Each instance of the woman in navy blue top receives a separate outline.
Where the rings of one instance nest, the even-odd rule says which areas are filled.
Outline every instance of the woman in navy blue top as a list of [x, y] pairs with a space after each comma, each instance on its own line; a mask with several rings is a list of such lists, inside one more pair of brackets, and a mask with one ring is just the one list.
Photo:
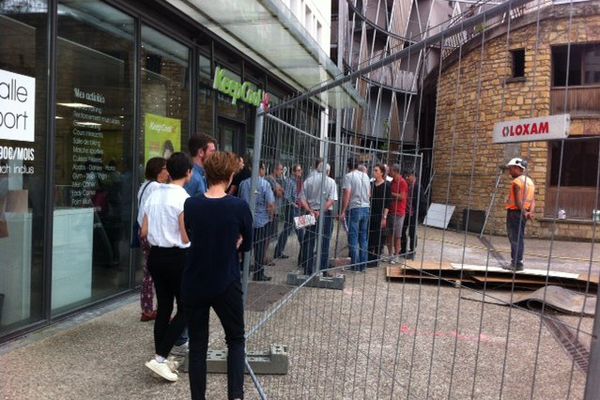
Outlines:
[[223, 326], [228, 350], [228, 399], [243, 399], [245, 343], [243, 305], [240, 272], [239, 252], [249, 251], [252, 246], [252, 233], [253, 221], [248, 204], [239, 198], [229, 195], [225, 192], [238, 168], [238, 158], [235, 154], [226, 152], [217, 152], [206, 161], [204, 166], [209, 188], [205, 194], [187, 199], [184, 205], [184, 213], [185, 223], [191, 243], [186, 266], [183, 273], [181, 294], [188, 318], [189, 344], [189, 376], [192, 399], [205, 399], [206, 383], [206, 362], [209, 333], [209, 322], [210, 306], [214, 309]]

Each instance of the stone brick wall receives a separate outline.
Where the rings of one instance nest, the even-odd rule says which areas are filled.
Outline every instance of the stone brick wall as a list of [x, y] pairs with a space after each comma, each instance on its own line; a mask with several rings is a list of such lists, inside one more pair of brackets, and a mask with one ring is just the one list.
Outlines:
[[[537, 218], [544, 216], [548, 155], [547, 142], [502, 145], [491, 142], [494, 124], [499, 121], [543, 116], [550, 114], [551, 62], [551, 45], [573, 43], [600, 42], [600, 5], [593, 1], [575, 8], [570, 29], [568, 6], [547, 7], [541, 15], [539, 34], [536, 34], [536, 20], [530, 16], [511, 22], [510, 35], [506, 33], [506, 24], [486, 31], [486, 40], [483, 46], [481, 36], [476, 37], [445, 60], [439, 84], [436, 130], [434, 144], [434, 178], [432, 196], [434, 202], [453, 204], [457, 206], [452, 222], [462, 227], [463, 209], [486, 210], [490, 203], [500, 166], [513, 157], [520, 156], [530, 160], [529, 176], [536, 182]], [[487, 233], [505, 234], [505, 203], [510, 182], [506, 172], [501, 178], [494, 207], [487, 225]], [[562, 222], [555, 227], [556, 238], [591, 238], [592, 224]], [[512, 58], [510, 50], [525, 49], [525, 79], [512, 79]], [[600, 119], [573, 120], [572, 135], [592, 132], [600, 134]], [[552, 222], [539, 220], [528, 225], [527, 234], [534, 237], [550, 237], [554, 225]]]

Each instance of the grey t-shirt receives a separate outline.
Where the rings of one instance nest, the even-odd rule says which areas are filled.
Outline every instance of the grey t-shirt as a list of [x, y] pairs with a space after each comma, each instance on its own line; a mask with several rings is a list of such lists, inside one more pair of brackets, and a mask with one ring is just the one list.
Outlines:
[[344, 176], [343, 184], [342, 188], [351, 191], [351, 196], [348, 209], [368, 207], [370, 206], [370, 182], [368, 176], [364, 173], [357, 170], [354, 170]]
[[[309, 176], [304, 183], [304, 191], [306, 199], [312, 210], [321, 210], [321, 188], [325, 195], [325, 200], [326, 202], [330, 200], [336, 201], [338, 200], [337, 193], [337, 186], [334, 180], [326, 175], [324, 182], [322, 173], [317, 172]], [[333, 209], [332, 205], [329, 209]]]

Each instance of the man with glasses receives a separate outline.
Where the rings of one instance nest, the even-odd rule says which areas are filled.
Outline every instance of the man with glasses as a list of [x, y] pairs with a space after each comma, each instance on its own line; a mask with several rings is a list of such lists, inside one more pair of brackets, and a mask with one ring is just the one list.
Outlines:
[[284, 181], [283, 213], [284, 217], [284, 224], [283, 229], [278, 238], [274, 254], [274, 259], [286, 259], [290, 256], [283, 254], [287, 244], [288, 238], [292, 231], [295, 230], [298, 239], [298, 243], [301, 244], [303, 239], [304, 229], [295, 229], [294, 218], [301, 215], [301, 210], [311, 211], [305, 199], [303, 184], [303, 170], [301, 164], [295, 164], [292, 169], [292, 176]]

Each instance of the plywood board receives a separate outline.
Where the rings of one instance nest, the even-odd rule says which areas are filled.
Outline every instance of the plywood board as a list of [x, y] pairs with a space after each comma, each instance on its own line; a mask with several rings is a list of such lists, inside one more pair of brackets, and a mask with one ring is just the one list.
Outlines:
[[482, 301], [488, 303], [506, 305], [514, 304], [527, 305], [528, 307], [539, 306], [543, 304], [556, 310], [561, 312], [575, 314], [583, 313], [583, 315], [590, 316], [594, 316], [597, 298], [594, 296], [587, 296], [583, 294], [557, 286], [552, 285], [532, 292], [513, 294], [511, 299], [511, 293], [500, 292], [486, 293], [485, 295], [477, 293], [470, 293], [460, 296], [464, 299], [476, 301]]
[[[519, 271], [514, 274], [518, 276], [523, 275], [531, 275], [545, 277], [571, 279], [579, 279], [579, 274], [559, 271], [549, 271], [537, 269], [524, 269], [523, 271]], [[481, 272], [486, 272], [484, 271], [499, 273], [507, 273], [512, 275], [514, 273], [512, 271], [499, 267], [463, 264], [452, 263], [451, 265], [454, 269]]]
[[449, 205], [438, 203], [431, 203], [428, 210], [425, 218], [423, 224], [428, 226], [446, 229], [455, 209], [455, 205]]

